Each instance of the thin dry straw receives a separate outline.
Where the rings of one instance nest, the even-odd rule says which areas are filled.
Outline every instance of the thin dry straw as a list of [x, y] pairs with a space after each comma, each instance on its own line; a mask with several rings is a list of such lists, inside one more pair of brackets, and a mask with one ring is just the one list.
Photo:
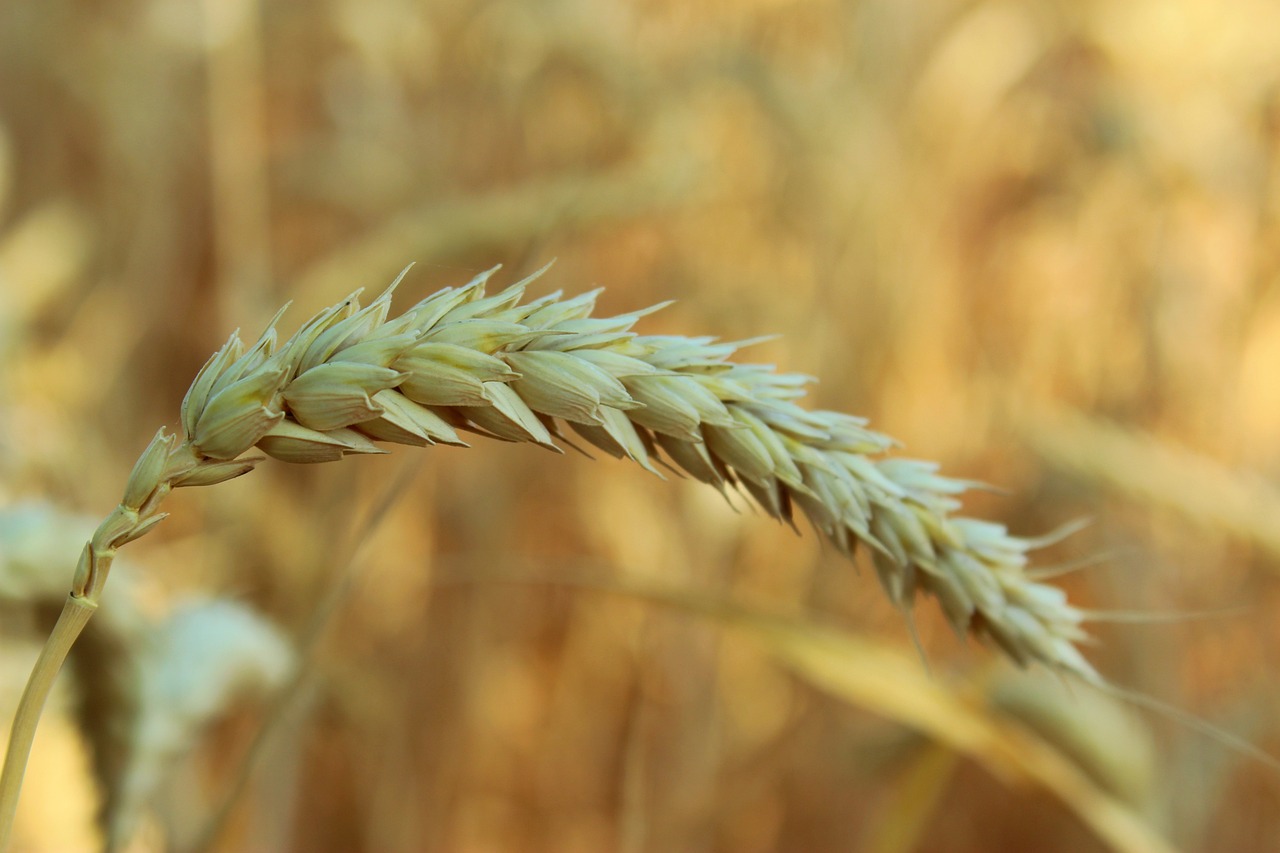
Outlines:
[[742, 490], [772, 516], [792, 523], [797, 509], [842, 552], [852, 555], [860, 543], [867, 546], [882, 585], [895, 605], [908, 612], [918, 592], [935, 595], [955, 630], [991, 640], [1019, 664], [1036, 662], [1096, 684], [1103, 681], [1075, 646], [1085, 638], [1083, 612], [1067, 603], [1064, 592], [1027, 577], [1028, 552], [1058, 539], [1062, 532], [1037, 540], [1012, 537], [1002, 525], [954, 516], [961, 494], [976, 484], [939, 475], [934, 463], [883, 456], [895, 443], [859, 418], [837, 412], [805, 410], [797, 404], [811, 378], [729, 360], [742, 345], [708, 337], [644, 336], [631, 331], [637, 320], [661, 306], [613, 317], [592, 317], [598, 290], [567, 299], [555, 293], [522, 303], [527, 285], [544, 270], [490, 297], [485, 290], [491, 269], [461, 288], [446, 288], [391, 318], [391, 295], [405, 273], [365, 307], [356, 293], [316, 315], [288, 340], [278, 341], [275, 318], [252, 345], [233, 334], [199, 371], [181, 406], [183, 441], [161, 429], [134, 466], [121, 503], [98, 528], [82, 553], [70, 596], [19, 710], [0, 788], [0, 846], [7, 833], [39, 708], [69, 646], [96, 608], [116, 551], [163, 521], [163, 499], [177, 486], [211, 485], [250, 472], [264, 457], [242, 455], [255, 446], [279, 460], [298, 463], [336, 461], [348, 455], [385, 452], [384, 443], [464, 445], [465, 434], [536, 444], [559, 452], [567, 430], [612, 456], [631, 459], [658, 475], [663, 468], [704, 481], [723, 492]]
[[1044, 581], [1061, 577], [1111, 562], [1121, 554], [1121, 549], [1111, 549], [1061, 563], [1028, 569], [1026, 573], [1029, 578], [1036, 581]]

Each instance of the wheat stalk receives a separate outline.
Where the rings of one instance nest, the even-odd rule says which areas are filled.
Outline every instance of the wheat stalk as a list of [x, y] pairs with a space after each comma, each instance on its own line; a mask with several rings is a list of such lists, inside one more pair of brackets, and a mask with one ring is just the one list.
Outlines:
[[643, 336], [630, 331], [639, 318], [662, 306], [613, 317], [591, 317], [598, 290], [565, 300], [557, 293], [522, 303], [526, 287], [542, 271], [492, 296], [484, 293], [492, 269], [463, 287], [442, 289], [392, 319], [391, 296], [404, 274], [364, 308], [357, 293], [320, 312], [283, 343], [276, 334], [279, 313], [250, 347], [234, 333], [200, 370], [181, 405], [182, 440], [161, 428], [132, 469], [121, 503], [98, 528], [82, 553], [62, 617], [38, 663], [18, 714], [0, 788], [0, 848], [9, 822], [42, 698], [75, 636], [96, 608], [117, 548], [143, 536], [166, 516], [159, 507], [175, 487], [215, 484], [250, 472], [264, 457], [242, 455], [255, 446], [272, 457], [294, 463], [336, 461], [348, 455], [384, 452], [378, 443], [465, 445], [461, 432], [558, 449], [557, 439], [569, 443], [563, 425], [612, 456], [630, 458], [656, 474], [660, 464], [721, 489], [742, 488], [772, 516], [791, 522], [796, 507], [841, 551], [851, 556], [860, 542], [869, 546], [881, 584], [896, 605], [906, 610], [920, 590], [935, 596], [955, 629], [992, 640], [1018, 663], [1036, 662], [1096, 684], [1102, 680], [1078, 651], [1085, 614], [1068, 604], [1062, 591], [1027, 577], [1027, 555], [1039, 542], [1012, 536], [1001, 525], [952, 516], [970, 483], [941, 476], [933, 463], [882, 456], [894, 443], [851, 415], [802, 409], [796, 402], [811, 378], [729, 360], [744, 343], [723, 343], [709, 337]]
[[[273, 692], [295, 666], [291, 648], [275, 627], [243, 605], [224, 599], [184, 601], [161, 622], [143, 612], [135, 567], [117, 563], [110, 606], [78, 639], [71, 659], [77, 676], [76, 716], [89, 747], [101, 798], [98, 818], [107, 851], [121, 850], [178, 759], [196, 742], [196, 733], [224, 714], [235, 702]], [[22, 504], [0, 510], [0, 603], [22, 605], [41, 613], [60, 605], [66, 588], [46, 566], [65, 557], [63, 546], [93, 531], [93, 520], [67, 514], [45, 504]]]

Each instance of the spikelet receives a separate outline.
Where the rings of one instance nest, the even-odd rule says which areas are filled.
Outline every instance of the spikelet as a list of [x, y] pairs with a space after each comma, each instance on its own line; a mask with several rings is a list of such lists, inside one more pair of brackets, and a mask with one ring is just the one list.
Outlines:
[[1084, 617], [1059, 590], [1027, 577], [1028, 553], [1041, 543], [1012, 536], [1000, 525], [953, 516], [969, 483], [942, 476], [931, 463], [885, 456], [894, 441], [868, 428], [864, 420], [836, 412], [806, 410], [796, 403], [812, 378], [730, 360], [739, 348], [753, 342], [725, 343], [709, 337], [643, 336], [631, 330], [648, 309], [614, 317], [592, 317], [597, 291], [564, 300], [558, 293], [522, 303], [529, 278], [491, 296], [485, 293], [492, 269], [461, 288], [447, 288], [390, 318], [392, 286], [363, 308], [358, 293], [319, 313], [284, 343], [277, 343], [276, 318], [251, 348], [234, 335], [204, 366], [182, 404], [183, 443], [161, 431], [136, 468], [120, 508], [101, 526], [82, 559], [78, 589], [99, 588], [114, 549], [159, 522], [158, 504], [172, 486], [207, 484], [248, 472], [261, 457], [240, 457], [253, 446], [287, 463], [324, 462], [376, 451], [384, 444], [463, 444], [460, 432], [557, 449], [565, 427], [610, 455], [631, 459], [657, 474], [660, 465], [722, 489], [741, 489], [773, 516], [791, 523], [797, 509], [844, 554], [868, 547], [881, 583], [893, 603], [907, 612], [920, 592], [935, 596], [955, 629], [989, 639], [1020, 664], [1035, 662], [1095, 682], [1102, 680], [1078, 651]]

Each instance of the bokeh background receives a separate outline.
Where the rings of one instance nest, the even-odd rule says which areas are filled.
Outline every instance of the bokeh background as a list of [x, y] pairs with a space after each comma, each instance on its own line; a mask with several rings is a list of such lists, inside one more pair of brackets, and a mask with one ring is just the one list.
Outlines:
[[[1280, 192], [1280, 13], [1272, 3], [1148, 0], [1126, 2], [513, 0], [325, 0], [51, 0], [0, 5], [0, 494], [102, 517], [156, 426], [174, 423], [188, 381], [233, 327], [252, 335], [289, 299], [285, 329], [359, 286], [375, 290], [416, 261], [399, 292], [406, 304], [500, 262], [507, 281], [558, 258], [534, 293], [606, 286], [600, 310], [616, 313], [675, 298], [641, 330], [740, 338], [779, 332], [744, 355], [819, 377], [812, 404], [866, 415], [915, 455], [1004, 490], [970, 495], [966, 509], [1032, 535], [1084, 516], [1093, 524], [1044, 554], [1046, 565], [1099, 558], [1062, 582], [1084, 607], [1185, 616], [1156, 624], [1098, 625], [1092, 658], [1109, 677], [1280, 755], [1277, 654], [1280, 649]], [[129, 550], [153, 610], [195, 592], [234, 596], [316, 649], [286, 711], [260, 701], [234, 709], [190, 747], [130, 850], [192, 849], [251, 752], [257, 764], [209, 849], [340, 851], [1072, 851], [1158, 848], [1103, 838], [1080, 803], [959, 753], [834, 684], [861, 665], [827, 648], [828, 679], [789, 664], [767, 637], [743, 635], [707, 601], [826, 629], [903, 658], [903, 682], [945, 690], [977, 715], [1081, 761], [1109, 800], [1174, 849], [1260, 851], [1280, 848], [1280, 774], [1157, 714], [1101, 708], [1090, 690], [1019, 678], [993, 652], [956, 639], [925, 601], [914, 618], [928, 669], [870, 573], [713, 491], [614, 462], [483, 442], [299, 470], [275, 462], [236, 482], [171, 498], [172, 520]], [[66, 686], [45, 721], [22, 806], [19, 850], [94, 850], [94, 785]], [[3, 610], [0, 700], [7, 721], [38, 642], [38, 623]], [[264, 745], [251, 746], [264, 718], [278, 721]], [[366, 522], [389, 493], [395, 501], [378, 524]]]

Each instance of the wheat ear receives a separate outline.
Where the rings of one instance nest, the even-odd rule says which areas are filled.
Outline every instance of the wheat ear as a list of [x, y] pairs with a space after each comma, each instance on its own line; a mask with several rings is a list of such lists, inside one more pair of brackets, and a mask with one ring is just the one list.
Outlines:
[[728, 360], [741, 345], [708, 337], [640, 336], [630, 330], [640, 317], [663, 306], [613, 317], [591, 317], [598, 290], [565, 300], [557, 293], [522, 303], [526, 287], [540, 272], [490, 297], [484, 291], [491, 269], [463, 287], [443, 289], [391, 319], [391, 295], [404, 274], [364, 308], [357, 293], [316, 315], [284, 343], [278, 342], [275, 317], [258, 341], [247, 347], [235, 333], [202, 367], [181, 405], [183, 441], [161, 429], [135, 464], [121, 503], [101, 525], [83, 551], [66, 607], [20, 709], [0, 788], [0, 833], [7, 827], [42, 696], [75, 634], [95, 609], [117, 548], [144, 535], [165, 517], [159, 506], [174, 487], [215, 484], [249, 472], [263, 458], [241, 456], [254, 447], [289, 463], [326, 462], [354, 454], [383, 452], [378, 443], [465, 445], [459, 431], [558, 449], [564, 425], [607, 454], [631, 459], [657, 474], [659, 463], [719, 488], [742, 488], [773, 517], [790, 521], [796, 506], [840, 551], [851, 555], [860, 542], [869, 546], [880, 581], [895, 605], [907, 610], [919, 590], [935, 595], [955, 629], [991, 639], [1018, 663], [1036, 662], [1095, 683], [1102, 680], [1074, 645], [1084, 638], [1084, 613], [1068, 604], [1062, 590], [1030, 580], [1025, 569], [1036, 540], [1013, 537], [1000, 525], [952, 516], [970, 483], [940, 476], [932, 463], [882, 456], [894, 443], [855, 416], [798, 407], [808, 377]]

